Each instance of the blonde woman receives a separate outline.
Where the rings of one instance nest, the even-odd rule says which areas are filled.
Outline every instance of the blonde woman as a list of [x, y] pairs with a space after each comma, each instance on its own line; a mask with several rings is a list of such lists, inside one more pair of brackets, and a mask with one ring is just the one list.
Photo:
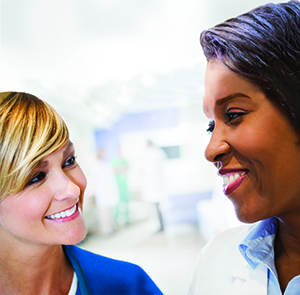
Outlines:
[[67, 126], [58, 113], [45, 102], [30, 94], [11, 92], [0, 93], [0, 246], [0, 286], [1, 294], [63, 294], [162, 294], [155, 284], [142, 269], [135, 265], [103, 257], [83, 250], [72, 245], [76, 244], [83, 240], [86, 234], [86, 229], [81, 211], [86, 185], [86, 178], [76, 160], [74, 147], [69, 138]]

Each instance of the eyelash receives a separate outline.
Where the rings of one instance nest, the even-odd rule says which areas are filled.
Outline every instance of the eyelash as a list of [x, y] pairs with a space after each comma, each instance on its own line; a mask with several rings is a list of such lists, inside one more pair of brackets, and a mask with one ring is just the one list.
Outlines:
[[[27, 182], [26, 186], [28, 186], [42, 182], [46, 177], [47, 173], [41, 171], [34, 175], [30, 181], [28, 182]], [[71, 167], [76, 165], [76, 157], [74, 156], [72, 156], [68, 158], [67, 159], [64, 163], [62, 167], [64, 169], [66, 167], [71, 166]], [[68, 163], [69, 162], [71, 163]]]
[[44, 172], [40, 172], [36, 174], [26, 185], [27, 186], [29, 186], [42, 181], [45, 179], [46, 175], [46, 173]]
[[212, 134], [213, 131], [215, 126], [215, 122], [214, 121], [210, 121], [208, 125], [208, 128], [205, 130], [210, 134]]
[[227, 117], [228, 121], [228, 123], [229, 123], [238, 118], [246, 114], [245, 112], [228, 112], [224, 115]]
[[[76, 156], [72, 156], [67, 159], [62, 167], [65, 168], [67, 166], [71, 166], [76, 164]], [[67, 165], [67, 161], [68, 162], [71, 161], [71, 163]]]
[[[231, 121], [233, 121], [246, 114], [245, 112], [228, 112], [228, 110], [225, 114], [226, 119], [227, 117], [226, 123], [235, 123]], [[209, 134], [213, 134], [212, 133], [215, 127], [215, 123], [214, 121], [210, 121], [206, 130]]]

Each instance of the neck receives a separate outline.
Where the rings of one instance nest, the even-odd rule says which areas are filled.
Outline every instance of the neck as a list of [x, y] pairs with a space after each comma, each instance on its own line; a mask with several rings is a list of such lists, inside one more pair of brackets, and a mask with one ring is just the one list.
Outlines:
[[6, 243], [1, 244], [0, 259], [0, 284], [1, 294], [67, 294], [70, 287], [73, 275], [73, 269], [64, 253], [61, 245], [43, 245], [31, 244], [31, 245], [24, 243], [21, 245]]
[[283, 293], [291, 279], [296, 276], [300, 274], [300, 235], [299, 231], [300, 225], [296, 218], [294, 223], [292, 220], [286, 221], [280, 220], [278, 230], [275, 241], [275, 263], [279, 282], [282, 292]]
[[292, 255], [300, 256], [300, 221], [296, 220], [284, 220], [280, 219], [279, 221], [279, 225], [276, 237], [275, 244], [275, 250], [277, 255], [280, 255], [286, 253]]

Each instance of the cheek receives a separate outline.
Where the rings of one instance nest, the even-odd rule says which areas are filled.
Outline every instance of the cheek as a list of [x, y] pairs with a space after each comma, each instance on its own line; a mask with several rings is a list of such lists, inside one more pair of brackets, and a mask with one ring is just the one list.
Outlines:
[[76, 183], [79, 187], [81, 191], [82, 195], [83, 194], [86, 188], [87, 184], [87, 180], [85, 176], [85, 175], [80, 167], [77, 168], [79, 168], [77, 172], [76, 171], [76, 175], [74, 175], [74, 179]]
[[245, 125], [243, 129], [239, 129], [230, 136], [232, 137], [228, 140], [233, 144], [234, 142], [234, 148], [237, 152], [246, 157], [252, 157], [256, 158], [258, 155], [265, 154], [270, 154], [270, 147], [273, 146], [273, 138], [270, 134], [265, 132], [258, 126], [252, 125], [253, 126], [246, 127]]
[[43, 219], [46, 211], [47, 211], [48, 205], [43, 201], [45, 197], [39, 194], [33, 198], [29, 198], [21, 195], [15, 198], [8, 198], [3, 200], [0, 204], [0, 221], [2, 225], [7, 224], [12, 225], [16, 223], [18, 227], [22, 227], [22, 224], [26, 225], [28, 223]]
[[45, 195], [42, 193], [39, 194], [32, 197], [34, 198], [29, 198], [29, 200], [25, 200], [21, 203], [24, 205], [22, 205], [26, 212], [23, 212], [24, 215], [32, 218], [33, 219], [43, 219], [45, 214], [46, 213], [48, 209], [50, 204], [49, 201], [49, 196]]

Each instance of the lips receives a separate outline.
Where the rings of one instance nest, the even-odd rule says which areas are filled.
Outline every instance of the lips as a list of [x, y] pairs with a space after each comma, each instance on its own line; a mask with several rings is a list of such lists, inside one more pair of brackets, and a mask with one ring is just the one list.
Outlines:
[[235, 170], [221, 169], [219, 172], [219, 173], [223, 178], [223, 191], [225, 195], [229, 195], [230, 194], [239, 187], [247, 176], [247, 171], [243, 170]]

